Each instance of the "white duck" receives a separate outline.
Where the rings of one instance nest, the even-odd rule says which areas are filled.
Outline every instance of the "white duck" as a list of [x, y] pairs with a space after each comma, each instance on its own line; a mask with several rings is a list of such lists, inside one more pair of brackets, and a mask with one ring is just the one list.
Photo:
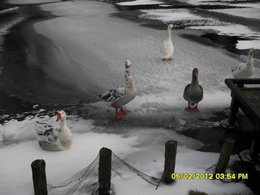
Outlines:
[[121, 119], [127, 114], [128, 110], [122, 107], [131, 101], [136, 97], [137, 93], [135, 83], [131, 75], [130, 70], [131, 66], [131, 62], [128, 60], [126, 60], [125, 65], [125, 86], [112, 89], [109, 90], [104, 93], [99, 95], [98, 98], [107, 102], [112, 102], [111, 105], [113, 107], [116, 109], [116, 117], [119, 121]]
[[192, 72], [192, 79], [191, 83], [186, 86], [184, 90], [183, 96], [186, 101], [188, 101], [188, 107], [184, 109], [186, 110], [184, 111], [193, 112], [199, 112], [199, 111], [197, 107], [198, 103], [203, 99], [203, 89], [201, 85], [199, 85], [198, 78], [198, 69], [196, 68], [194, 68]]
[[162, 60], [171, 60], [175, 50], [174, 47], [172, 40], [172, 36], [171, 31], [173, 27], [173, 24], [169, 24], [171, 25], [168, 25], [168, 30], [167, 28], [168, 34], [168, 40], [167, 38], [164, 42], [164, 50], [165, 48], [164, 54], [164, 58], [163, 56]]
[[255, 67], [253, 63], [255, 54], [256, 54], [256, 50], [255, 48], [251, 48], [249, 51], [246, 63], [244, 64], [245, 63], [240, 64], [237, 66], [233, 68], [232, 69], [233, 76], [236, 78], [248, 78], [252, 76], [253, 76], [253, 75], [255, 71]]
[[62, 110], [57, 112], [57, 116], [56, 121], [60, 121], [60, 127], [56, 128], [51, 125], [46, 123], [46, 119], [45, 121], [41, 120], [40, 121], [38, 117], [35, 121], [35, 130], [38, 136], [38, 140], [40, 147], [46, 150], [53, 151], [58, 151], [62, 150], [69, 149], [72, 143], [72, 135], [71, 131], [67, 125], [66, 120], [66, 113]]

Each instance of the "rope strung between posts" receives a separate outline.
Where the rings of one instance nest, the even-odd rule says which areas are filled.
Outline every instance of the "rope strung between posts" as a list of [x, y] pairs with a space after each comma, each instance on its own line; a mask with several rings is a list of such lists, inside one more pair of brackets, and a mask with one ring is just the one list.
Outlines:
[[[48, 184], [48, 194], [51, 195], [71, 195], [75, 192], [78, 191], [91, 192], [95, 191], [99, 188], [98, 179], [99, 158], [99, 154], [95, 159], [88, 167], [84, 168], [78, 172], [68, 179], [56, 185]], [[124, 180], [128, 180], [136, 176], [140, 177], [140, 178], [149, 183], [155, 186], [158, 186], [160, 182], [160, 179], [153, 177], [150, 176], [138, 170], [123, 160], [113, 153], [112, 152], [112, 157], [111, 168], [112, 174], [111, 172], [112, 177], [119, 176]]]
[[48, 194], [51, 195], [70, 195], [77, 191], [77, 190], [85, 188], [84, 189], [84, 191], [89, 192], [96, 190], [98, 187], [98, 170], [99, 156], [97, 156], [93, 162], [87, 167], [81, 170], [75, 174], [70, 178], [56, 185], [48, 184]]
[[113, 152], [112, 154], [112, 169], [115, 173], [121, 177], [125, 175], [131, 175], [131, 174], [139, 176], [141, 178], [147, 182], [155, 186], [158, 186], [159, 182], [160, 184], [160, 179], [153, 177], [150, 176], [138, 170], [127, 163], [121, 159], [116, 155]]

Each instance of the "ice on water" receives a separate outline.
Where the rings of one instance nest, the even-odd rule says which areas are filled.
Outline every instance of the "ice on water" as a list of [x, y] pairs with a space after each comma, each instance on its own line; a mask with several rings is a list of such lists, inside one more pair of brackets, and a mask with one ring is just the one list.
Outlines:
[[[87, 93], [99, 94], [103, 90], [112, 86], [119, 86], [124, 80], [124, 59], [130, 59], [132, 63], [133, 75], [137, 83], [138, 95], [128, 106], [131, 111], [123, 122], [113, 123], [111, 118], [114, 111], [110, 106], [100, 102], [85, 105], [82, 109], [86, 109], [93, 114], [93, 120], [80, 119], [72, 115], [68, 115], [68, 124], [73, 133], [73, 144], [70, 150], [59, 152], [53, 152], [43, 151], [38, 145], [33, 129], [33, 118], [27, 118], [23, 121], [12, 120], [1, 126], [0, 131], [0, 153], [1, 165], [0, 190], [4, 195], [27, 194], [33, 192], [30, 165], [32, 161], [38, 158], [45, 159], [47, 163], [47, 176], [48, 182], [55, 184], [69, 177], [76, 172], [85, 167], [93, 160], [101, 147], [111, 148], [115, 153], [135, 167], [150, 175], [160, 177], [163, 169], [164, 142], [171, 139], [179, 141], [176, 169], [177, 172], [205, 172], [206, 168], [217, 162], [218, 154], [194, 151], [204, 144], [203, 143], [179, 134], [165, 126], [159, 128], [150, 126], [146, 123], [141, 123], [153, 119], [158, 120], [158, 124], [172, 123], [173, 118], [179, 126], [184, 126], [193, 121], [198, 122], [201, 118], [206, 119], [214, 115], [214, 111], [223, 111], [230, 105], [230, 92], [224, 83], [224, 79], [231, 76], [231, 67], [239, 63], [239, 59], [235, 56], [226, 55], [226, 51], [204, 45], [199, 45], [180, 36], [184, 32], [173, 30], [173, 42], [176, 49], [176, 53], [173, 60], [169, 62], [161, 61], [160, 47], [167, 34], [166, 30], [156, 30], [144, 27], [130, 21], [111, 16], [116, 10], [112, 5], [93, 1], [76, 1], [42, 5], [41, 8], [60, 17], [37, 22], [33, 26], [35, 32], [30, 32], [30, 36], [35, 38], [32, 44], [44, 44], [52, 58], [45, 58], [49, 65], [45, 70], [52, 78], [58, 75], [68, 78], [63, 82], [69, 82]], [[173, 193], [184, 195], [191, 189], [218, 194], [233, 193], [250, 194], [250, 190], [241, 183], [235, 183], [223, 185], [220, 181], [210, 181], [206, 180], [196, 181], [183, 180], [179, 181], [173, 186], [163, 186], [156, 191], [147, 184], [134, 177], [129, 181], [124, 181], [119, 178], [114, 178], [113, 182], [117, 194], [130, 195], [134, 194], [169, 195]], [[187, 114], [183, 110], [187, 104], [182, 97], [183, 89], [191, 79], [191, 72], [194, 67], [199, 68], [199, 80], [205, 91], [204, 99], [199, 105], [201, 112], [197, 114]], [[42, 42], [36, 33], [46, 38], [47, 42]], [[11, 166], [14, 162], [19, 162], [14, 170]], [[134, 125], [123, 125], [128, 121], [132, 121]], [[135, 121], [139, 121], [143, 126], [138, 126]], [[38, 55], [32, 48], [32, 54]], [[260, 76], [258, 71], [255, 76]], [[17, 185], [13, 189], [13, 183]]]

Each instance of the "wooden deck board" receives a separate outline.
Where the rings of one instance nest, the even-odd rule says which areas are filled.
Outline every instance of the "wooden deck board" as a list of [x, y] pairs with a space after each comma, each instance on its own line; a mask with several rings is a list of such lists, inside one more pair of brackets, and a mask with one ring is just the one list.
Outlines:
[[258, 153], [260, 145], [260, 79], [226, 79], [225, 82], [227, 85], [231, 90], [232, 101], [231, 102], [231, 110], [230, 119], [229, 121], [232, 126], [234, 124], [236, 119], [236, 115], [239, 109], [239, 107], [253, 124], [255, 128], [254, 136], [251, 147], [250, 151], [252, 156], [256, 156]]

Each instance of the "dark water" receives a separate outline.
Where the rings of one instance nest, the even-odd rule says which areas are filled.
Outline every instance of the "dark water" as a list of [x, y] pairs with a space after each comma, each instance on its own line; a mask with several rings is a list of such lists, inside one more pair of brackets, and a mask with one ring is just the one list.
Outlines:
[[[71, 107], [83, 103], [85, 100], [76, 89], [70, 86], [49, 78], [44, 72], [41, 67], [37, 67], [27, 60], [30, 54], [28, 48], [24, 39], [25, 37], [24, 27], [26, 27], [32, 23], [40, 20], [55, 17], [48, 12], [40, 11], [36, 5], [26, 5], [21, 7], [17, 14], [5, 17], [0, 19], [0, 26], [3, 26], [16, 19], [23, 17], [24, 19], [21, 23], [17, 24], [9, 29], [9, 33], [2, 35], [0, 33], [0, 40], [3, 40], [0, 44], [0, 110], [0, 124], [13, 118], [20, 120], [22, 120], [29, 115], [35, 115], [39, 109], [44, 109], [51, 114], [57, 110], [62, 109], [67, 109], [68, 114]], [[39, 44], [39, 52], [44, 52], [44, 48], [40, 48]]]

